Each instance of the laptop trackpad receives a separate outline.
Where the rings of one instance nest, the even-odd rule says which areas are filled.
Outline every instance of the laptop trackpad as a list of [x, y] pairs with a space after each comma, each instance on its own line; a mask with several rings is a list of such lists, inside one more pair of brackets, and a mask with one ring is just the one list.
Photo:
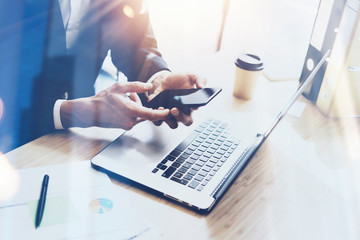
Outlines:
[[116, 169], [120, 169], [130, 171], [135, 169], [140, 170], [146, 169], [146, 171], [155, 168], [157, 164], [183, 140], [185, 136], [189, 133], [190, 129], [182, 126], [174, 130], [169, 128], [165, 123], [160, 126], [156, 126], [150, 122], [143, 122], [131, 130], [125, 133], [106, 148], [93, 159], [98, 163], [106, 162], [112, 165], [116, 165]]

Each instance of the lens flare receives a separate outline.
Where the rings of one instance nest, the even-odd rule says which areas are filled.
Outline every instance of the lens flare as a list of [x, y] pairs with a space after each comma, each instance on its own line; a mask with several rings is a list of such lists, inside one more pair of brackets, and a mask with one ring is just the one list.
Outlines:
[[134, 18], [135, 14], [134, 9], [127, 5], [125, 5], [123, 9], [123, 13], [128, 17], [130, 18]]
[[3, 155], [0, 151], [0, 201], [5, 201], [10, 199], [14, 196], [15, 196], [19, 189], [20, 185], [20, 178], [19, 174], [11, 165], [5, 155]]
[[0, 121], [2, 118], [4, 110], [4, 107], [2, 99], [0, 97]]

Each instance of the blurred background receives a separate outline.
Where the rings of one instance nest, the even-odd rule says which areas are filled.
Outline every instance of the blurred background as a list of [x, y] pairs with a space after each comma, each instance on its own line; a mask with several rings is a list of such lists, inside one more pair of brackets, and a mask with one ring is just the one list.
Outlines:
[[184, 64], [190, 59], [220, 51], [226, 52], [235, 56], [244, 51], [260, 54], [266, 64], [265, 73], [271, 80], [281, 80], [298, 79], [302, 68], [317, 11], [319, 0], [294, 0], [290, 1], [282, 0], [180, 0], [148, 0], [148, 6], [153, 27], [161, 51], [171, 67]]
[[[154, 33], [157, 39], [159, 48], [172, 71], [191, 71], [196, 72], [196, 66], [200, 65], [198, 62], [219, 53], [235, 60], [238, 55], [243, 52], [249, 52], [259, 55], [263, 60], [265, 64], [264, 74], [269, 81], [277, 81], [298, 80], [300, 77], [318, 8], [320, 0], [294, 0], [290, 1], [282, 0], [146, 0]], [[103, 68], [112, 76], [116, 76], [116, 70], [112, 65], [110, 59], [106, 60]], [[101, 90], [108, 85], [104, 83], [100, 88], [98, 83], [97, 89]]]

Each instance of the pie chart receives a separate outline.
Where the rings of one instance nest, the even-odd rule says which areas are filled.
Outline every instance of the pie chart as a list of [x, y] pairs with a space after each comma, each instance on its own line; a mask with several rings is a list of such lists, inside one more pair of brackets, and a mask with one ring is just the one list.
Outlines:
[[113, 208], [113, 204], [111, 200], [104, 198], [97, 198], [93, 200], [89, 203], [89, 207], [93, 213], [103, 214], [109, 212]]

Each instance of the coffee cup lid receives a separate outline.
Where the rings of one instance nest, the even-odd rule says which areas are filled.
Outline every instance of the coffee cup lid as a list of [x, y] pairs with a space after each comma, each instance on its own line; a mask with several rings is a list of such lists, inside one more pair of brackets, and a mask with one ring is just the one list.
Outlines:
[[245, 70], [254, 71], [259, 71], [263, 70], [263, 63], [259, 56], [251, 54], [241, 54], [237, 59], [236, 58], [235, 65]]

